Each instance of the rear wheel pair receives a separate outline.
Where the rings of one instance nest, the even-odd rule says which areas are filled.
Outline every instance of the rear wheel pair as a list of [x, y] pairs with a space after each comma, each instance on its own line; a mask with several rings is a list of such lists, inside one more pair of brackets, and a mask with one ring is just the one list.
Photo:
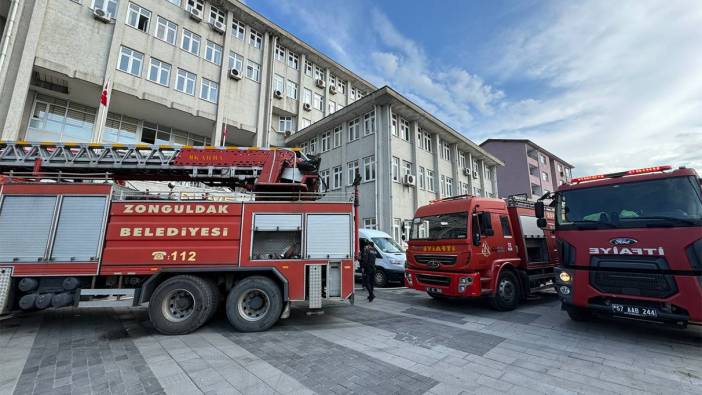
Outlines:
[[[218, 308], [220, 296], [218, 287], [209, 280], [197, 276], [181, 275], [169, 279], [160, 284], [151, 296], [148, 311], [152, 323], [159, 332], [169, 335], [187, 334], [197, 329], [213, 317]], [[232, 288], [226, 300], [226, 311], [228, 319], [235, 329], [244, 332], [251, 332], [267, 330], [277, 321], [282, 312], [282, 297], [279, 287], [270, 279], [260, 276], [252, 276], [242, 280]]]

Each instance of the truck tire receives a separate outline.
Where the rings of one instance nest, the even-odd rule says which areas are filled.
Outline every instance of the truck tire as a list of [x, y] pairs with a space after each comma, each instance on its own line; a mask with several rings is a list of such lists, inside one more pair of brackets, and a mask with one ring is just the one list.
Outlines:
[[277, 284], [267, 277], [259, 276], [252, 276], [242, 280], [230, 290], [226, 303], [226, 311], [228, 320], [235, 329], [241, 332], [254, 332], [265, 331], [274, 325], [280, 318], [283, 307], [282, 294]]
[[511, 270], [503, 270], [498, 278], [494, 295], [490, 298], [491, 305], [495, 310], [502, 311], [510, 311], [516, 308], [520, 299], [520, 285], [516, 276]]
[[593, 315], [591, 311], [580, 307], [574, 306], [567, 306], [566, 311], [569, 317], [572, 321], [579, 322], [586, 322], [592, 319]]
[[387, 286], [388, 282], [388, 277], [386, 273], [383, 269], [377, 268], [374, 276], [374, 280], [375, 286], [380, 288], [385, 287]]
[[189, 275], [179, 275], [166, 280], [156, 288], [150, 299], [148, 309], [149, 317], [155, 329], [164, 335], [180, 335], [189, 333], [194, 331], [204, 324], [211, 315], [210, 309], [213, 305], [215, 296], [210, 282], [200, 277]]

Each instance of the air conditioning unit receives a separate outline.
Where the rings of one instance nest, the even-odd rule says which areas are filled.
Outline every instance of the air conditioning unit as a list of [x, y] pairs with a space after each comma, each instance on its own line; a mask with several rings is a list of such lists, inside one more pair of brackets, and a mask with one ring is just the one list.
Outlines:
[[312, 108], [310, 103], [304, 103], [303, 106], [303, 110], [307, 111], [311, 111]]
[[190, 18], [198, 22], [202, 22], [202, 11], [192, 6], [188, 6], [185, 11], [188, 12]]
[[105, 23], [109, 23], [111, 22], [111, 18], [110, 17], [107, 13], [105, 9], [101, 8], [96, 8], [93, 10], [93, 14], [94, 18], [100, 21]]
[[284, 98], [283, 97], [283, 93], [279, 90], [275, 90], [273, 93], [275, 98], [280, 99]]
[[324, 88], [326, 85], [324, 80], [322, 79], [316, 79], [315, 81], [315, 85], [320, 88]]
[[292, 134], [292, 132], [290, 131], [285, 131], [284, 133], [285, 137], [290, 137]]
[[217, 20], [211, 23], [210, 24], [211, 28], [215, 31], [221, 34], [224, 34], [225, 32], [225, 26], [223, 22]]
[[478, 179], [479, 178], [479, 174], [477, 170], [473, 170], [473, 177], [474, 179]]
[[336, 86], [332, 85], [331, 86], [330, 84], [329, 89], [330, 94], [336, 94], [337, 92], [337, 90]]
[[415, 175], [411, 174], [405, 174], [403, 178], [403, 184], [405, 185], [412, 186], [416, 185], [416, 179]]
[[471, 169], [469, 168], [464, 168], [463, 170], [463, 174], [466, 176], [470, 176], [471, 174]]
[[240, 80], [242, 78], [239, 70], [235, 68], [231, 68], [229, 74], [229, 78], [236, 80]]

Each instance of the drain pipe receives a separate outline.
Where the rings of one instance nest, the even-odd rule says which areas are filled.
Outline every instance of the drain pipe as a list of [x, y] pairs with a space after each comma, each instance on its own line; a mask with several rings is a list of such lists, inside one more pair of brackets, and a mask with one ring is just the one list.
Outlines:
[[12, 34], [15, 22], [17, 11], [19, 7], [19, 0], [11, 0], [9, 18], [6, 24], [5, 29], [7, 33], [5, 36], [5, 40], [2, 46], [0, 53], [0, 75], [4, 67], [4, 64], [6, 59], [9, 46], [9, 42], [13, 39]]

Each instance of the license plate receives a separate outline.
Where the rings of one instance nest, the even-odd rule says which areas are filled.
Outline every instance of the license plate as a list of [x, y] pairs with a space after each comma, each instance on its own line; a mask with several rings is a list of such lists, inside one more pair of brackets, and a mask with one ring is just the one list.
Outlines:
[[653, 308], [644, 307], [640, 306], [624, 305], [620, 304], [611, 304], [611, 309], [613, 313], [623, 315], [639, 317], [650, 318], [654, 318], [658, 317], [658, 311]]
[[431, 292], [439, 294], [443, 293], [443, 290], [439, 288], [428, 287], [425, 289], [429, 292]]

